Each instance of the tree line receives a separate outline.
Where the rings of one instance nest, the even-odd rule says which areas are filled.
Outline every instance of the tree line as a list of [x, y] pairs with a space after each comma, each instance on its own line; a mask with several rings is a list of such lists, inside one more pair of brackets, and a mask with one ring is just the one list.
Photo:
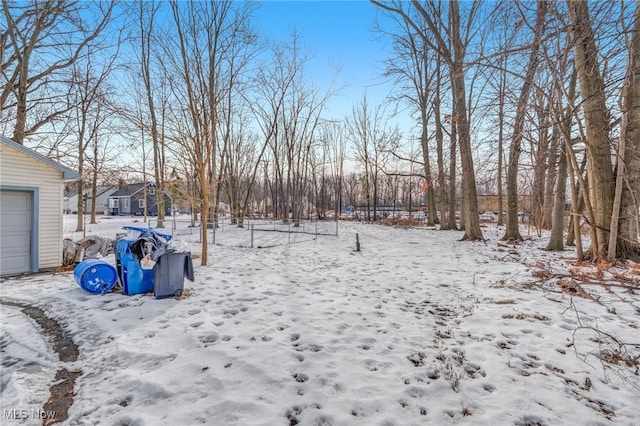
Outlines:
[[[391, 46], [381, 74], [395, 85], [384, 103], [373, 105], [366, 93], [353, 101], [351, 113], [335, 119], [328, 107], [329, 100], [340, 93], [341, 87], [319, 88], [310, 76], [310, 55], [302, 34], [294, 31], [286, 41], [269, 40], [255, 30], [254, 19], [261, 6], [256, 2], [94, 1], [33, 0], [25, 3], [2, 0], [2, 81], [0, 125], [4, 134], [78, 170], [84, 179], [78, 183], [78, 193], [92, 192], [94, 220], [97, 185], [136, 178], [156, 182], [159, 227], [164, 220], [163, 191], [188, 201], [202, 222], [202, 263], [207, 264], [207, 224], [217, 221], [221, 200], [229, 205], [232, 218], [239, 222], [256, 210], [283, 220], [298, 220], [311, 213], [322, 216], [331, 210], [337, 217], [347, 204], [364, 209], [368, 220], [376, 220], [383, 205], [426, 204], [429, 224], [464, 231], [463, 240], [482, 240], [477, 194], [490, 192], [498, 195], [498, 222], [505, 225], [504, 240], [520, 242], [518, 199], [523, 194], [531, 195], [531, 223], [539, 229], [551, 229], [548, 250], [560, 250], [575, 243], [579, 258], [596, 261], [638, 257], [638, 210], [640, 191], [640, 6], [637, 2], [535, 1], [489, 2], [372, 0], [368, 5], [378, 12], [372, 31]], [[582, 230], [590, 232], [590, 246], [583, 251]], [[401, 130], [398, 122], [409, 117], [415, 127]]]

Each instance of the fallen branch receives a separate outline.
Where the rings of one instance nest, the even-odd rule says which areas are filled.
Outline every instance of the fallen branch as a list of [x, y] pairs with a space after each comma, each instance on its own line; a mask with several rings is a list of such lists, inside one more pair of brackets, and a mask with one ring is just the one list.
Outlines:
[[[621, 342], [618, 338], [596, 326], [587, 325], [583, 324], [573, 298], [571, 298], [570, 305], [563, 313], [573, 309], [579, 326], [573, 332], [571, 341], [576, 357], [580, 359], [587, 364], [592, 365], [587, 361], [590, 356], [594, 356], [599, 360], [606, 378], [608, 372], [611, 372], [636, 389], [640, 390], [640, 343]], [[577, 334], [583, 332], [591, 333], [595, 336], [587, 340], [597, 344], [597, 347], [582, 354], [579, 353]]]

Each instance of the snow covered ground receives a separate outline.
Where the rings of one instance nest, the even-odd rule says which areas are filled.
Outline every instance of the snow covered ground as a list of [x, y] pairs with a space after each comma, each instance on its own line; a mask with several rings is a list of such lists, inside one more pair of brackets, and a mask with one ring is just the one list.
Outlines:
[[[68, 425], [424, 425], [640, 425], [640, 379], [637, 367], [640, 355], [640, 268], [631, 263], [627, 269], [572, 265], [573, 251], [558, 254], [541, 251], [547, 241], [532, 236], [519, 246], [506, 246], [497, 241], [503, 231], [491, 226], [484, 228], [487, 244], [460, 242], [461, 232], [395, 228], [351, 222], [340, 222], [338, 236], [299, 234], [276, 232], [256, 232], [254, 249], [248, 243], [249, 230], [229, 226], [216, 234], [216, 245], [210, 245], [208, 267], [194, 259], [196, 282], [185, 281], [185, 297], [156, 300], [152, 295], [90, 294], [75, 283], [72, 272], [36, 275], [2, 281], [1, 300], [36, 305], [63, 324], [79, 347], [78, 361], [61, 363], [34, 321], [13, 306], [1, 305], [2, 395], [3, 425], [43, 424], [33, 415], [21, 420], [7, 419], [7, 410], [42, 411], [56, 368], [81, 369], [68, 419]], [[133, 224], [130, 218], [103, 219], [90, 227], [92, 233], [113, 237], [123, 224]], [[178, 247], [200, 253], [197, 234], [184, 227], [175, 237]], [[592, 281], [582, 286], [592, 298], [573, 296], [569, 270]], [[76, 240], [82, 237], [73, 230], [73, 217], [64, 230]], [[354, 251], [357, 232], [362, 251]], [[113, 254], [104, 259], [115, 264]]]

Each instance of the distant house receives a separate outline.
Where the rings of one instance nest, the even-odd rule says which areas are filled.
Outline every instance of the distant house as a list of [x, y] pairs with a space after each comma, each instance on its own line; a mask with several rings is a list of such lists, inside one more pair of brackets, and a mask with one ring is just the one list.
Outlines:
[[[158, 215], [158, 207], [156, 201], [156, 187], [154, 183], [134, 183], [124, 185], [111, 194], [107, 197], [108, 211], [110, 215], [135, 215], [140, 216], [144, 215], [145, 204], [147, 207], [147, 214], [153, 216]], [[165, 212], [166, 216], [171, 214], [171, 197], [164, 193]], [[145, 186], [146, 188], [146, 202], [145, 199]]]
[[5, 276], [56, 268], [62, 265], [63, 215], [63, 201], [64, 183], [82, 179], [77, 172], [61, 165], [38, 153], [0, 135], [0, 275]]
[[[96, 189], [96, 214], [108, 214], [109, 211], [108, 206], [108, 197], [118, 190], [118, 185], [112, 185], [108, 186], [98, 186]], [[63, 200], [65, 213], [77, 213], [78, 207], [78, 195], [77, 190], [73, 190], [66, 193]], [[85, 188], [83, 196], [84, 213], [88, 215], [91, 211], [92, 205], [92, 188]]]

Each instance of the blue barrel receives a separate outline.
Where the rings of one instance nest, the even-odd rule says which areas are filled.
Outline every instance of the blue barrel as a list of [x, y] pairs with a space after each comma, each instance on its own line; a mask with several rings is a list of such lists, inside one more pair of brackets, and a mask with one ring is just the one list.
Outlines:
[[74, 270], [74, 277], [77, 283], [84, 289], [93, 294], [102, 294], [111, 290], [117, 282], [117, 273], [115, 268], [111, 265], [103, 261], [95, 259], [89, 259], [83, 261], [76, 266]]

